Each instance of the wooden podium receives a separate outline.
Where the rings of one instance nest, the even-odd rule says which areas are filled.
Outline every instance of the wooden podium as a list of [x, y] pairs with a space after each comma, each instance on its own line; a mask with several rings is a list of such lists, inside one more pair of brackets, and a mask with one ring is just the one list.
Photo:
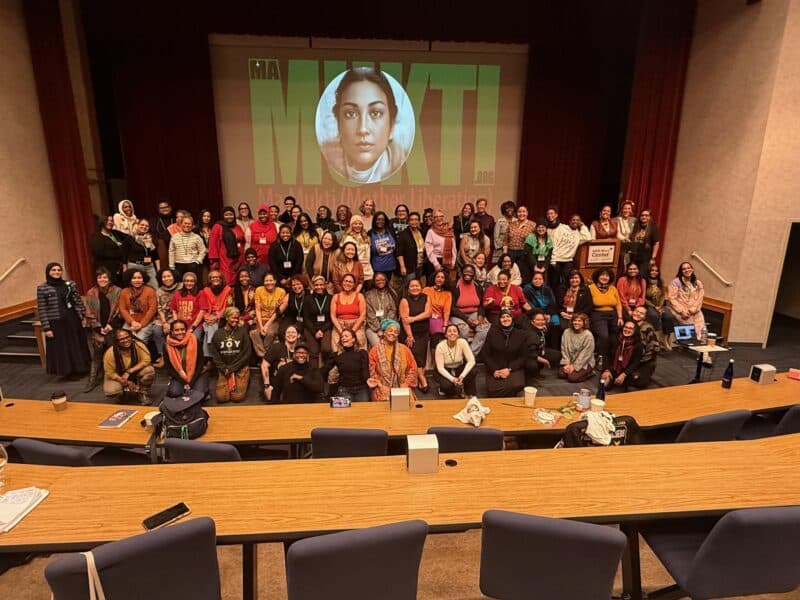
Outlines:
[[615, 280], [620, 259], [620, 255], [621, 241], [615, 238], [603, 239], [593, 240], [580, 245], [576, 254], [575, 261], [575, 268], [577, 268], [587, 282], [591, 281], [591, 277], [595, 270], [602, 267], [609, 267], [614, 274], [612, 282]]

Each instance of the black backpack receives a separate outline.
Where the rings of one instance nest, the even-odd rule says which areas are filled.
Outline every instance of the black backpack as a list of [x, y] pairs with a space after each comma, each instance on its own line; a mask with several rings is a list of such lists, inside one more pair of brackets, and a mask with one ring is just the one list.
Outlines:
[[201, 392], [190, 390], [188, 394], [180, 397], [165, 397], [159, 407], [160, 413], [152, 418], [153, 430], [149, 443], [150, 456], [155, 458], [157, 442], [163, 431], [166, 438], [195, 439], [201, 436], [207, 431], [209, 415], [201, 405], [206, 396]]
[[[642, 437], [640, 427], [633, 417], [627, 416], [615, 416], [613, 420], [615, 426], [615, 430], [610, 445], [614, 446], [623, 445], [637, 445], [642, 443]], [[565, 430], [563, 438], [559, 444], [562, 447], [580, 447], [595, 446], [594, 442], [585, 433], [588, 424], [586, 420], [581, 420], [570, 424]]]

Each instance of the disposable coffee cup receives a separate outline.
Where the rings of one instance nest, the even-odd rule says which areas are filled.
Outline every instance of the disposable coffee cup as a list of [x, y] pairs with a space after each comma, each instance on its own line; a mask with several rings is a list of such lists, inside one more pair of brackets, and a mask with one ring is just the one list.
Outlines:
[[524, 388], [524, 405], [527, 407], [534, 407], [537, 393], [537, 388], [532, 386], [528, 386]]
[[712, 347], [717, 345], [716, 344], [717, 340], [717, 335], [712, 333], [708, 333], [707, 336], [707, 345]]
[[62, 411], [67, 409], [68, 405], [67, 397], [64, 392], [59, 392], [51, 395], [51, 400], [53, 407], [56, 411]]
[[601, 400], [597, 399], [592, 399], [591, 402], [591, 411], [594, 412], [599, 412], [603, 411], [605, 406], [605, 402]]

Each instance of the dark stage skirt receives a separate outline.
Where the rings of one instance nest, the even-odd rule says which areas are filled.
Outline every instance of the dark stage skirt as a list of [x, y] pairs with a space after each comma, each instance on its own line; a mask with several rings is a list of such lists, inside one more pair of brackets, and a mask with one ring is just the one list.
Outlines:
[[65, 377], [75, 374], [83, 374], [89, 372], [90, 362], [86, 336], [76, 313], [71, 310], [67, 310], [64, 318], [49, 322], [54, 338], [46, 338], [46, 373]]

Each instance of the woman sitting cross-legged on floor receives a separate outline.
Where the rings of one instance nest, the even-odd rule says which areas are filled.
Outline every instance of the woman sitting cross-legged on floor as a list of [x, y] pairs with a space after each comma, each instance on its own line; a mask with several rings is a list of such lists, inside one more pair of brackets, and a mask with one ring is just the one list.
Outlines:
[[643, 350], [638, 327], [635, 322], [629, 320], [624, 322], [618, 337], [617, 344], [609, 368], [602, 372], [600, 378], [607, 390], [614, 386], [619, 386], [625, 392], [630, 385], [632, 378], [639, 368]]
[[371, 395], [373, 401], [388, 401], [391, 387], [417, 387], [417, 364], [410, 349], [399, 341], [400, 329], [400, 324], [396, 321], [384, 319], [381, 324], [383, 335], [379, 344], [369, 350], [369, 365], [370, 377], [367, 382], [372, 391]]
[[594, 338], [588, 327], [589, 323], [588, 317], [585, 313], [579, 312], [572, 315], [569, 329], [564, 330], [561, 341], [561, 363], [558, 376], [566, 379], [573, 384], [584, 381], [592, 376], [594, 367]]
[[216, 398], [219, 403], [231, 401], [239, 403], [243, 401], [246, 394], [250, 376], [249, 365], [252, 351], [249, 334], [245, 327], [240, 327], [240, 311], [234, 307], [229, 307], [224, 310], [220, 319], [220, 328], [213, 334], [211, 348], [212, 358], [218, 372], [218, 380], [216, 386]]
[[166, 395], [172, 397], [180, 397], [186, 395], [193, 390], [202, 393], [205, 397], [208, 393], [208, 383], [207, 374], [203, 372], [204, 356], [196, 337], [190, 333], [187, 323], [182, 320], [174, 320], [170, 325], [170, 330], [166, 340], [166, 370], [170, 377], [170, 381], [167, 388]]

